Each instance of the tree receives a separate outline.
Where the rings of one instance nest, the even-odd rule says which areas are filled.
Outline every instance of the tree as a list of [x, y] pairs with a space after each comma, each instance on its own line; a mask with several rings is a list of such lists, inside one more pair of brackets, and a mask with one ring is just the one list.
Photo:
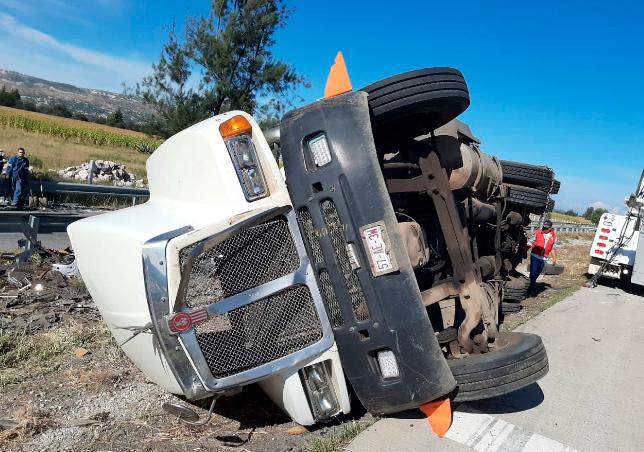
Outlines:
[[121, 109], [119, 107], [116, 111], [108, 115], [106, 119], [106, 124], [111, 126], [116, 127], [124, 128], [125, 126], [123, 114]]
[[583, 218], [590, 220], [592, 217], [594, 209], [595, 208], [591, 206], [589, 207], [588, 207], [583, 215]]
[[566, 215], [574, 216], [578, 216], [578, 213], [575, 211], [571, 209], [568, 210], [563, 213]]
[[14, 89], [8, 92], [4, 84], [0, 90], [0, 105], [10, 107], [19, 108], [21, 105], [21, 97], [18, 90]]
[[71, 118], [73, 117], [73, 113], [64, 105], [60, 104], [56, 104], [52, 106], [45, 108], [43, 112], [48, 113], [46, 114], [54, 115], [67, 118]]
[[272, 51], [275, 30], [285, 25], [289, 12], [281, 0], [213, 0], [209, 17], [189, 17], [183, 40], [172, 30], [161, 54], [159, 62], [153, 66], [153, 74], [145, 78], [137, 88], [137, 92], [157, 110], [158, 118], [147, 125], [150, 131], [163, 136], [169, 136], [209, 116], [236, 109], [259, 115], [271, 122], [280, 117], [284, 107], [292, 105], [293, 90], [307, 83], [291, 66], [274, 58]]
[[597, 209], [594, 209], [591, 216], [590, 221], [595, 224], [598, 224], [600, 219], [603, 214], [607, 212], [607, 209], [599, 208], [595, 208]]

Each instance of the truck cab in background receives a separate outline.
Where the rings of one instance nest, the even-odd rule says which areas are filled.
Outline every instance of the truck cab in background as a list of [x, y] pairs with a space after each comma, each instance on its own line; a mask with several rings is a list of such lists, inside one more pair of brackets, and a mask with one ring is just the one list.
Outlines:
[[600, 276], [611, 279], [618, 279], [625, 282], [644, 286], [644, 240], [642, 236], [644, 229], [644, 170], [635, 192], [625, 199], [627, 214], [623, 215], [608, 213], [603, 214], [600, 218], [590, 252], [591, 261], [588, 270], [588, 274], [595, 275], [595, 279]]

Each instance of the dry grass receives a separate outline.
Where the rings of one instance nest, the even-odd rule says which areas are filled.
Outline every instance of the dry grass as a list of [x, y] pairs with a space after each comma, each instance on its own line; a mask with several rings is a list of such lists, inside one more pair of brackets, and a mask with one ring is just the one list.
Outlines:
[[12, 414], [11, 419], [17, 424], [13, 427], [0, 431], [0, 446], [14, 440], [23, 441], [27, 438], [33, 436], [54, 425], [54, 422], [43, 413], [34, 411], [32, 407], [24, 406], [19, 408]]
[[0, 113], [3, 112], [6, 114], [17, 115], [42, 121], [54, 122], [72, 127], [93, 130], [101, 130], [122, 135], [125, 135], [144, 138], [149, 137], [145, 134], [140, 132], [108, 126], [91, 122], [83, 121], [55, 116], [40, 113], [0, 106]]
[[78, 165], [93, 159], [111, 160], [120, 163], [125, 164], [128, 170], [134, 172], [138, 178], [145, 177], [145, 162], [148, 156], [132, 149], [85, 145], [51, 136], [30, 133], [22, 130], [0, 127], [0, 148], [4, 150], [7, 157], [14, 154], [18, 147], [24, 147], [27, 152], [27, 156], [32, 158], [32, 164], [37, 160], [33, 156], [42, 161], [42, 170], [57, 169]]
[[565, 222], [574, 222], [584, 224], [592, 224], [591, 221], [579, 216], [568, 215], [556, 212], [551, 212], [547, 214], [546, 213], [546, 217], [552, 220], [560, 221]]
[[57, 370], [75, 359], [74, 351], [78, 348], [85, 348], [109, 361], [120, 359], [123, 355], [109, 331], [103, 323], [95, 324], [83, 324], [75, 322], [69, 322], [54, 330], [35, 334], [5, 333], [0, 333], [0, 387], [45, 375]]

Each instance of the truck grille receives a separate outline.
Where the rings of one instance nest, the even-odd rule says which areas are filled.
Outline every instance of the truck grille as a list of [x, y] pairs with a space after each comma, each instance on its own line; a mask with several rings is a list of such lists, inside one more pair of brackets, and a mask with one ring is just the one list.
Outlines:
[[344, 237], [344, 229], [339, 217], [335, 204], [330, 200], [326, 200], [321, 203], [322, 212], [328, 233], [331, 239], [337, 263], [340, 270], [345, 280], [346, 285], [351, 301], [354, 314], [358, 321], [363, 321], [369, 319], [369, 311], [363, 291], [358, 278], [353, 269], [347, 251], [347, 244]]
[[[319, 281], [322, 295], [325, 301], [331, 324], [335, 328], [342, 326], [343, 322], [340, 307], [332, 284], [328, 272], [324, 269], [319, 272]], [[312, 259], [315, 264], [320, 265], [324, 265], [324, 259], [320, 245], [318, 234], [315, 230], [309, 210], [303, 209], [298, 212], [301, 227], [304, 233], [304, 237], [310, 248], [312, 255]]]
[[[229, 238], [221, 242], [195, 258], [190, 269], [185, 298], [187, 306], [192, 307], [204, 306], [268, 282], [296, 271], [300, 265], [299, 257], [287, 223], [286, 218], [278, 218], [259, 225], [242, 230]], [[181, 250], [179, 256], [183, 275], [192, 252], [202, 242], [198, 242]]]
[[315, 343], [323, 337], [322, 327], [309, 289], [305, 286], [293, 286], [286, 289], [219, 316], [212, 318], [206, 323], [196, 327], [196, 338], [214, 378], [223, 378], [259, 366], [288, 355]]

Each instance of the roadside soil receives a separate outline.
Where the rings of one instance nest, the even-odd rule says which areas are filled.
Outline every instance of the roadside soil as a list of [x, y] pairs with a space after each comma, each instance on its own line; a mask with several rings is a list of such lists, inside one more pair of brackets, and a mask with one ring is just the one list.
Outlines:
[[[541, 275], [537, 282], [537, 295], [521, 302], [523, 309], [518, 312], [506, 315], [501, 331], [511, 331], [551, 306], [567, 297], [589, 280], [586, 274], [590, 260], [589, 251], [595, 233], [561, 233], [558, 237], [558, 241], [556, 250], [558, 263], [565, 266], [564, 272], [560, 275]], [[517, 267], [520, 272], [528, 276], [527, 260]]]
[[[375, 419], [358, 408], [352, 415], [312, 429], [304, 429], [291, 421], [254, 385], [245, 388], [240, 394], [219, 400], [211, 420], [204, 427], [189, 427], [163, 412], [160, 405], [167, 401], [186, 403], [204, 417], [207, 410], [166, 393], [152, 383], [124, 356], [106, 328], [82, 283], [70, 281], [66, 287], [58, 287], [47, 295], [29, 293], [18, 298], [0, 298], [0, 449], [9, 451], [74, 450], [104, 451], [149, 450], [159, 451], [192, 450], [290, 451], [305, 450], [317, 452], [339, 450]], [[558, 260], [567, 266], [563, 275], [542, 277], [539, 296], [523, 301], [524, 310], [506, 316], [503, 329], [511, 330], [567, 296], [584, 283], [592, 234], [560, 236]], [[0, 295], [7, 294], [8, 287], [0, 288]]]

